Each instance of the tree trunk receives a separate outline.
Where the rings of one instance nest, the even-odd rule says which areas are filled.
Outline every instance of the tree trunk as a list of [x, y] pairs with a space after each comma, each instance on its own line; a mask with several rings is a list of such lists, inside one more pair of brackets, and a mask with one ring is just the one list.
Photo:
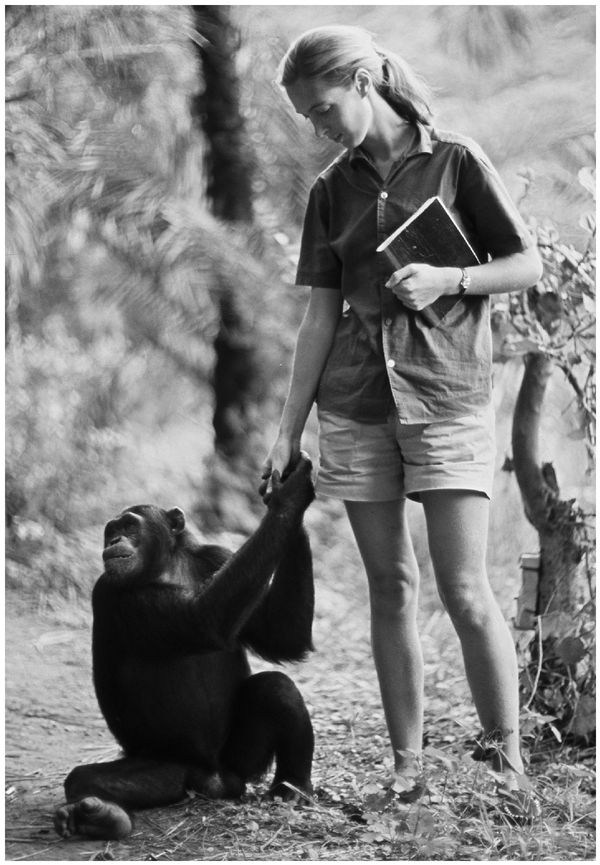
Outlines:
[[525, 367], [513, 417], [512, 444], [514, 468], [521, 493], [527, 518], [538, 531], [541, 557], [538, 614], [545, 614], [555, 611], [572, 612], [584, 603], [585, 581], [584, 541], [581, 512], [572, 501], [561, 500], [554, 470], [550, 463], [539, 463], [539, 432], [541, 412], [547, 385], [553, 369], [553, 361], [542, 354], [532, 353], [525, 356]]
[[192, 115], [197, 118], [208, 140], [209, 150], [207, 161], [207, 193], [216, 216], [224, 220], [249, 222], [252, 218], [252, 162], [246, 145], [245, 124], [240, 105], [240, 86], [236, 65], [236, 58], [240, 45], [239, 33], [230, 20], [228, 6], [192, 6], [196, 29], [203, 39], [198, 49], [202, 66], [205, 88], [192, 102]]
[[[240, 104], [240, 88], [236, 65], [236, 57], [239, 46], [239, 33], [230, 21], [228, 6], [191, 6], [201, 44], [196, 49], [201, 60], [205, 89], [192, 100], [191, 111], [207, 140], [206, 172], [207, 176], [207, 192], [214, 214], [224, 221], [249, 223], [252, 219], [252, 163], [246, 146], [245, 127]], [[220, 284], [219, 289], [220, 328], [214, 343], [215, 364], [212, 382], [215, 404], [213, 420], [216, 450], [228, 458], [242, 455], [247, 441], [248, 410], [256, 389], [259, 373], [254, 340], [247, 336], [251, 331], [237, 293], [240, 287]]]
[[592, 545], [587, 536], [583, 512], [571, 501], [560, 499], [557, 481], [552, 465], [539, 461], [539, 436], [540, 418], [547, 385], [553, 369], [553, 361], [539, 352], [525, 356], [525, 366], [514, 414], [512, 435], [513, 463], [527, 518], [538, 531], [540, 550], [540, 567], [537, 610], [538, 639], [529, 643], [529, 652], [521, 671], [521, 687], [526, 707], [554, 720], [554, 728], [577, 742], [589, 742], [595, 733], [594, 614], [593, 593], [587, 583], [590, 566], [588, 558]]

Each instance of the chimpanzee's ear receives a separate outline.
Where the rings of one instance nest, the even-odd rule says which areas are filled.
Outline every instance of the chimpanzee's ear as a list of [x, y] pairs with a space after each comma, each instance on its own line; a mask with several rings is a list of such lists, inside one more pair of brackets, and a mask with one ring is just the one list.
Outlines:
[[167, 511], [167, 519], [174, 534], [180, 534], [185, 528], [185, 514], [179, 507], [175, 507]]

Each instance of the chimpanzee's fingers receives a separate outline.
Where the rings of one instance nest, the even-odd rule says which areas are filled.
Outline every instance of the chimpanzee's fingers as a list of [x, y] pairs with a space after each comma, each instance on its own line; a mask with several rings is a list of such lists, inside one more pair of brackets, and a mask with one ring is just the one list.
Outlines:
[[288, 466], [285, 473], [285, 478], [294, 471], [298, 471], [302, 473], [307, 473], [312, 471], [312, 462], [307, 452], [302, 450], [298, 452], [294, 460]]

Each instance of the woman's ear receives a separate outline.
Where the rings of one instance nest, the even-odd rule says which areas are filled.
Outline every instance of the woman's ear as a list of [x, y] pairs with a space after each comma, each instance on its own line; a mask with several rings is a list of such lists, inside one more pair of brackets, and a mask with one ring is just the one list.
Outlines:
[[354, 85], [361, 96], [366, 96], [371, 88], [372, 82], [371, 74], [366, 69], [359, 67], [354, 74], [353, 79]]

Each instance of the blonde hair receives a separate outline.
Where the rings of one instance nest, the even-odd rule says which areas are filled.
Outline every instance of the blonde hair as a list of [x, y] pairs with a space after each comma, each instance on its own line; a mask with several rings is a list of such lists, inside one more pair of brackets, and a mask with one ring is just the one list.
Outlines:
[[280, 85], [286, 89], [301, 79], [322, 78], [333, 86], [350, 85], [357, 69], [364, 68], [370, 73], [376, 90], [405, 120], [428, 124], [431, 120], [431, 112], [429, 107], [430, 91], [427, 85], [401, 57], [394, 53], [378, 47], [369, 33], [360, 27], [345, 25], [331, 25], [312, 29], [299, 36], [291, 45], [280, 64]]

